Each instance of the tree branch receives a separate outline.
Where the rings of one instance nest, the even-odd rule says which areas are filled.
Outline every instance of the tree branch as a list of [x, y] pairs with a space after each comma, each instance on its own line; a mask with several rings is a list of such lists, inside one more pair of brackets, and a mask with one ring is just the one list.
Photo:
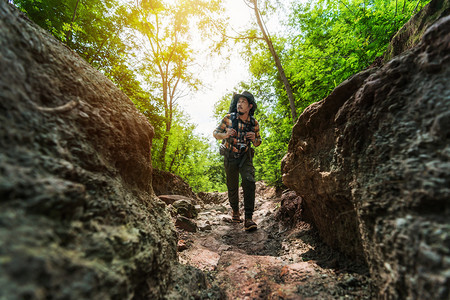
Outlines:
[[341, 2], [355, 17], [356, 15], [345, 3], [341, 0], [338, 1]]
[[418, 0], [418, 1], [411, 15], [412, 16], [413, 16], [421, 0]]
[[225, 34], [222, 34], [224, 37], [235, 40], [245, 40], [243, 39], [252, 40], [264, 40], [264, 38], [263, 37], [251, 36], [241, 36], [235, 37], [229, 36]]
[[275, 62], [276, 67], [285, 88], [285, 90], [289, 100], [290, 107], [292, 118], [292, 122], [295, 123], [297, 119], [297, 114], [295, 104], [295, 99], [293, 94], [292, 89], [286, 75], [283, 67], [277, 53], [274, 48], [273, 44], [266, 31], [266, 29], [261, 19], [260, 12], [257, 6], [257, 0], [252, 0], [255, 6], [254, 11], [258, 24], [272, 56]]

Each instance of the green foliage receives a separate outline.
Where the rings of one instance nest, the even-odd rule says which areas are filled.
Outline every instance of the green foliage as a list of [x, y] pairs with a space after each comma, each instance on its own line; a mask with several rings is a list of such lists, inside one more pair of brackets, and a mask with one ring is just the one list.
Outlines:
[[185, 179], [196, 192], [203, 191], [226, 191], [225, 178], [225, 173], [223, 165], [223, 157], [218, 154], [218, 151], [212, 151], [206, 139], [199, 139], [195, 140], [191, 140], [191, 142], [195, 148], [188, 156], [184, 157], [184, 161], [179, 166], [175, 173], [178, 174]]
[[28, 17], [36, 23], [36, 24], [52, 33], [55, 37], [62, 41], [66, 40], [67, 35], [71, 30], [78, 31], [80, 30], [80, 26], [76, 23], [71, 25], [76, 2], [72, 1], [48, 0], [49, 1], [35, 0], [14, 0], [13, 3], [29, 16]]
[[[368, 67], [377, 57], [382, 56], [391, 38], [409, 18], [417, 2], [405, 0], [403, 2], [379, 0], [365, 1], [356, 0], [350, 1], [310, 1], [304, 4], [297, 4], [290, 17], [290, 24], [298, 33], [292, 36], [292, 47], [286, 60], [286, 69], [291, 76], [291, 82], [296, 93], [297, 102], [301, 103], [303, 107], [320, 100], [327, 96], [337, 85], [352, 75]], [[423, 5], [429, 1], [423, 1]]]
[[94, 0], [90, 1], [72, 0], [15, 0], [12, 2], [23, 11], [37, 24], [50, 32], [57, 38], [66, 44], [91, 64], [102, 71], [109, 74], [111, 70], [119, 65], [124, 64], [124, 55], [129, 49], [119, 36], [123, 29], [126, 21], [122, 16], [123, 7], [119, 5], [116, 0]]
[[233, 92], [230, 92], [226, 94], [217, 102], [214, 105], [213, 117], [219, 122], [228, 113], [231, 101], [233, 96]]
[[282, 186], [281, 169], [281, 160], [287, 152], [287, 147], [292, 127], [292, 124], [289, 113], [283, 116], [274, 112], [265, 114], [260, 111], [257, 116], [262, 132], [263, 142], [256, 150], [254, 158], [254, 162], [257, 180], [262, 180], [271, 185], [278, 186]]
[[[195, 134], [194, 132], [195, 126], [189, 123], [187, 116], [180, 112], [177, 112], [174, 117], [173, 127], [170, 132], [170, 144], [168, 144], [166, 156], [165, 165], [160, 164], [163, 162], [157, 160], [153, 160], [153, 166], [159, 169], [165, 169], [180, 176], [187, 181], [194, 191], [225, 191], [225, 174], [223, 168], [223, 159], [218, 153], [218, 151], [212, 150], [206, 139]], [[163, 143], [163, 139], [156, 139], [153, 144], [152, 149], [152, 156], [158, 155]]]
[[[376, 0], [369, 1], [353, 0], [349, 1], [335, 0], [311, 0], [306, 3], [295, 2], [287, 24], [289, 35], [284, 37], [271, 36], [295, 95], [297, 112], [301, 113], [307, 106], [326, 97], [333, 89], [350, 76], [366, 68], [378, 57], [382, 56], [391, 38], [410, 17], [418, 2], [406, 0], [402, 1]], [[274, 185], [281, 185], [280, 161], [286, 153], [291, 131], [289, 119], [289, 103], [281, 81], [274, 66], [274, 62], [268, 50], [260, 40], [248, 39], [242, 53], [249, 60], [252, 79], [250, 91], [255, 91], [264, 104], [256, 115], [263, 131], [263, 143], [258, 148], [255, 157], [255, 166], [258, 178]], [[419, 2], [419, 9], [429, 1]]]

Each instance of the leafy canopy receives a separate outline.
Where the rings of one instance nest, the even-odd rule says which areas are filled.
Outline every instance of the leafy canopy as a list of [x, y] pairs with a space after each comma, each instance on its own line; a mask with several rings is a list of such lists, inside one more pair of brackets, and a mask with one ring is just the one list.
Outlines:
[[[368, 1], [356, 0], [311, 0], [304, 3], [294, 1], [286, 24], [287, 31], [283, 36], [271, 36], [274, 46], [280, 58], [295, 95], [297, 109], [300, 114], [307, 106], [324, 98], [343, 81], [354, 74], [368, 67], [377, 59], [381, 58], [394, 34], [408, 21], [414, 11], [430, 1], [405, 1], [377, 0]], [[275, 185], [282, 185], [281, 178], [280, 161], [286, 152], [291, 133], [291, 128], [286, 120], [289, 116], [289, 104], [281, 81], [277, 73], [270, 53], [258, 39], [247, 39], [242, 52], [249, 62], [252, 76], [249, 90], [255, 92], [264, 103], [263, 109], [257, 113], [257, 118], [261, 125], [264, 139], [255, 157], [255, 164], [258, 178]]]

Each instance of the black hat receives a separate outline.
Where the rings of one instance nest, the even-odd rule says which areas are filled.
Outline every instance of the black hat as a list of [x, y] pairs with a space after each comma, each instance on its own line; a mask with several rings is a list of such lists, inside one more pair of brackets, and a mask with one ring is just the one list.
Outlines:
[[234, 103], [234, 107], [236, 105], [240, 97], [243, 97], [247, 99], [249, 103], [253, 105], [252, 108], [249, 113], [252, 116], [257, 108], [257, 105], [255, 101], [254, 97], [250, 92], [246, 91], [245, 91], [240, 94], [235, 94], [233, 97], [232, 106]]

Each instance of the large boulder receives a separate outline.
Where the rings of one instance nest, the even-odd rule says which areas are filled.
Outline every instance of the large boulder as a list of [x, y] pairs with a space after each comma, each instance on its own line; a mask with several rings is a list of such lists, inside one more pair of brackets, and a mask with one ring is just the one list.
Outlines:
[[284, 184], [294, 190], [303, 200], [303, 208], [313, 220], [325, 242], [352, 257], [366, 260], [381, 299], [448, 299], [450, 283], [450, 54], [450, 17], [446, 16], [430, 27], [423, 36], [419, 45], [396, 57], [378, 69], [369, 69], [350, 78], [335, 89], [327, 98], [308, 107], [294, 126], [288, 152], [282, 163]]
[[[206, 285], [204, 276], [197, 270], [191, 268], [179, 269], [176, 252], [177, 236], [164, 204], [155, 196], [152, 189], [152, 170], [150, 153], [153, 134], [153, 129], [144, 116], [137, 112], [131, 101], [109, 80], [69, 49], [27, 19], [6, 1], [0, 1], [0, 273], [0, 299], [159, 299], [164, 297], [187, 298]], [[188, 286], [182, 296], [176, 291], [183, 291], [183, 284]]]

